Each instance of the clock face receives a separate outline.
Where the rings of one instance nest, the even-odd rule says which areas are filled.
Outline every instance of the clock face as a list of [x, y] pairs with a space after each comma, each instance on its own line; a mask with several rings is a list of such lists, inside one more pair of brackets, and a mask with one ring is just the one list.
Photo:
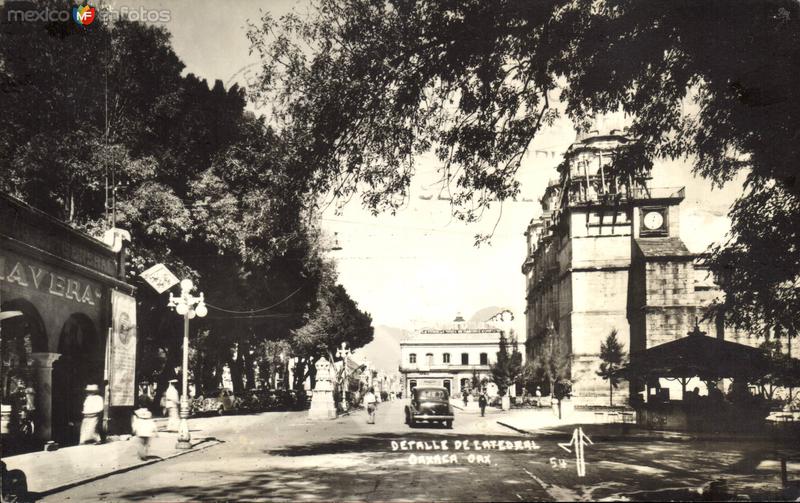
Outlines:
[[661, 212], [655, 211], [649, 211], [644, 215], [643, 219], [643, 223], [646, 229], [651, 230], [656, 230], [661, 229], [664, 223], [664, 218]]

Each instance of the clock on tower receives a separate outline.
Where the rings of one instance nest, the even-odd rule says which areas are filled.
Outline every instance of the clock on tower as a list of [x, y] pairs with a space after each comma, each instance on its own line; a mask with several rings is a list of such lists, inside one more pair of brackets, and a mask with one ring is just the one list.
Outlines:
[[642, 216], [641, 223], [640, 235], [645, 236], [662, 236], [667, 235], [667, 217], [666, 209], [661, 207], [657, 208], [649, 207], [651, 208], [642, 208], [641, 213]]

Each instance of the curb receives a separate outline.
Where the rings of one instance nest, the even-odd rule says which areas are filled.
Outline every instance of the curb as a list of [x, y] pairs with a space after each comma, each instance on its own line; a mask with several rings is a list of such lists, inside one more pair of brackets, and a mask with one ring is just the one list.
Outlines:
[[[596, 441], [616, 441], [639, 442], [650, 442], [654, 441], [675, 442], [686, 442], [696, 440], [696, 438], [684, 436], [665, 436], [667, 437], [655, 436], [650, 437], [642, 436], [634, 436], [622, 434], [618, 435], [600, 434], [591, 436]], [[525, 435], [535, 436], [536, 434], [530, 431], [522, 429], [501, 421], [495, 421], [500, 425]]]
[[532, 433], [528, 431], [518, 428], [504, 422], [500, 421], [496, 421], [496, 423], [500, 425], [520, 433], [528, 435], [532, 435]]
[[[639, 435], [627, 435], [623, 433], [618, 435], [612, 434], [597, 434], [592, 436], [595, 440], [602, 441], [612, 441], [645, 442], [659, 441], [668, 442], [682, 442], [710, 440], [744, 440], [741, 438], [699, 438], [681, 434], [664, 436], [658, 435], [649, 436]], [[530, 431], [522, 429], [501, 421], [495, 421], [500, 425], [523, 434], [533, 436], [536, 434]]]
[[[710, 441], [725, 442], [752, 441], [772, 442], [786, 440], [779, 437], [744, 435], [740, 436], [722, 435], [718, 436], [710, 435], [693, 435], [677, 432], [665, 432], [665, 435], [658, 434], [646, 435], [629, 435], [624, 433], [616, 434], [596, 434], [592, 436], [593, 439], [601, 441], [651, 442], [656, 441], [676, 443], [689, 442], [706, 442]], [[496, 423], [519, 433], [527, 435], [535, 436], [536, 433], [523, 429], [517, 427], [502, 421], [496, 421]]]
[[198, 443], [190, 449], [179, 451], [167, 456], [144, 461], [131, 465], [119, 468], [102, 474], [96, 475], [79, 480], [63, 484], [40, 492], [30, 493], [38, 498], [50, 495], [72, 488], [88, 483], [103, 479], [113, 475], [127, 472], [139, 468], [175, 458], [189, 453], [201, 451], [207, 448], [223, 443], [223, 441], [210, 437]]

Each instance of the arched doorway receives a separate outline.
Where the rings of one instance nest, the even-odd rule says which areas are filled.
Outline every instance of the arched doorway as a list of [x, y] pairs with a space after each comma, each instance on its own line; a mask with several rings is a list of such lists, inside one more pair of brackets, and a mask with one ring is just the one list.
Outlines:
[[98, 384], [103, 387], [103, 349], [92, 319], [81, 313], [75, 313], [70, 316], [64, 324], [59, 338], [58, 353], [62, 354], [53, 366], [53, 437], [62, 445], [77, 444], [82, 416], [82, 403], [85, 397], [85, 388], [87, 384]]
[[[35, 372], [33, 366], [32, 353], [47, 351], [47, 337], [42, 319], [37, 310], [29, 301], [22, 299], [15, 299], [0, 304], [0, 311], [5, 312], [15, 311], [22, 314], [0, 321], [0, 402], [6, 406], [11, 406], [10, 424], [4, 424], [4, 428], [9, 427], [14, 434], [20, 426], [18, 421], [22, 416], [23, 409], [27, 409], [28, 417], [39, 423], [35, 411], [35, 396], [38, 391]], [[23, 443], [12, 446], [12, 450], [34, 439], [21, 437], [14, 439]]]

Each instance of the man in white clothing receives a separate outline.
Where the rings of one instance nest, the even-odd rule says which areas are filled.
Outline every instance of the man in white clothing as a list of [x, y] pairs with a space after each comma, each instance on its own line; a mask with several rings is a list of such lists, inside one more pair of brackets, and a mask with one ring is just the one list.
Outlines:
[[165, 403], [168, 415], [167, 431], [178, 431], [180, 422], [179, 414], [180, 400], [180, 396], [175, 384], [177, 383], [177, 379], [171, 379], [169, 382], [169, 386], [165, 393]]
[[375, 415], [377, 408], [377, 398], [372, 387], [367, 392], [364, 396], [363, 401], [367, 409], [368, 415], [368, 424], [375, 424]]
[[104, 402], [102, 397], [99, 393], [99, 386], [95, 384], [91, 384], [86, 387], [87, 396], [83, 405], [83, 417], [80, 432], [80, 444], [101, 442], [101, 438], [99, 432], [100, 418], [104, 409]]

